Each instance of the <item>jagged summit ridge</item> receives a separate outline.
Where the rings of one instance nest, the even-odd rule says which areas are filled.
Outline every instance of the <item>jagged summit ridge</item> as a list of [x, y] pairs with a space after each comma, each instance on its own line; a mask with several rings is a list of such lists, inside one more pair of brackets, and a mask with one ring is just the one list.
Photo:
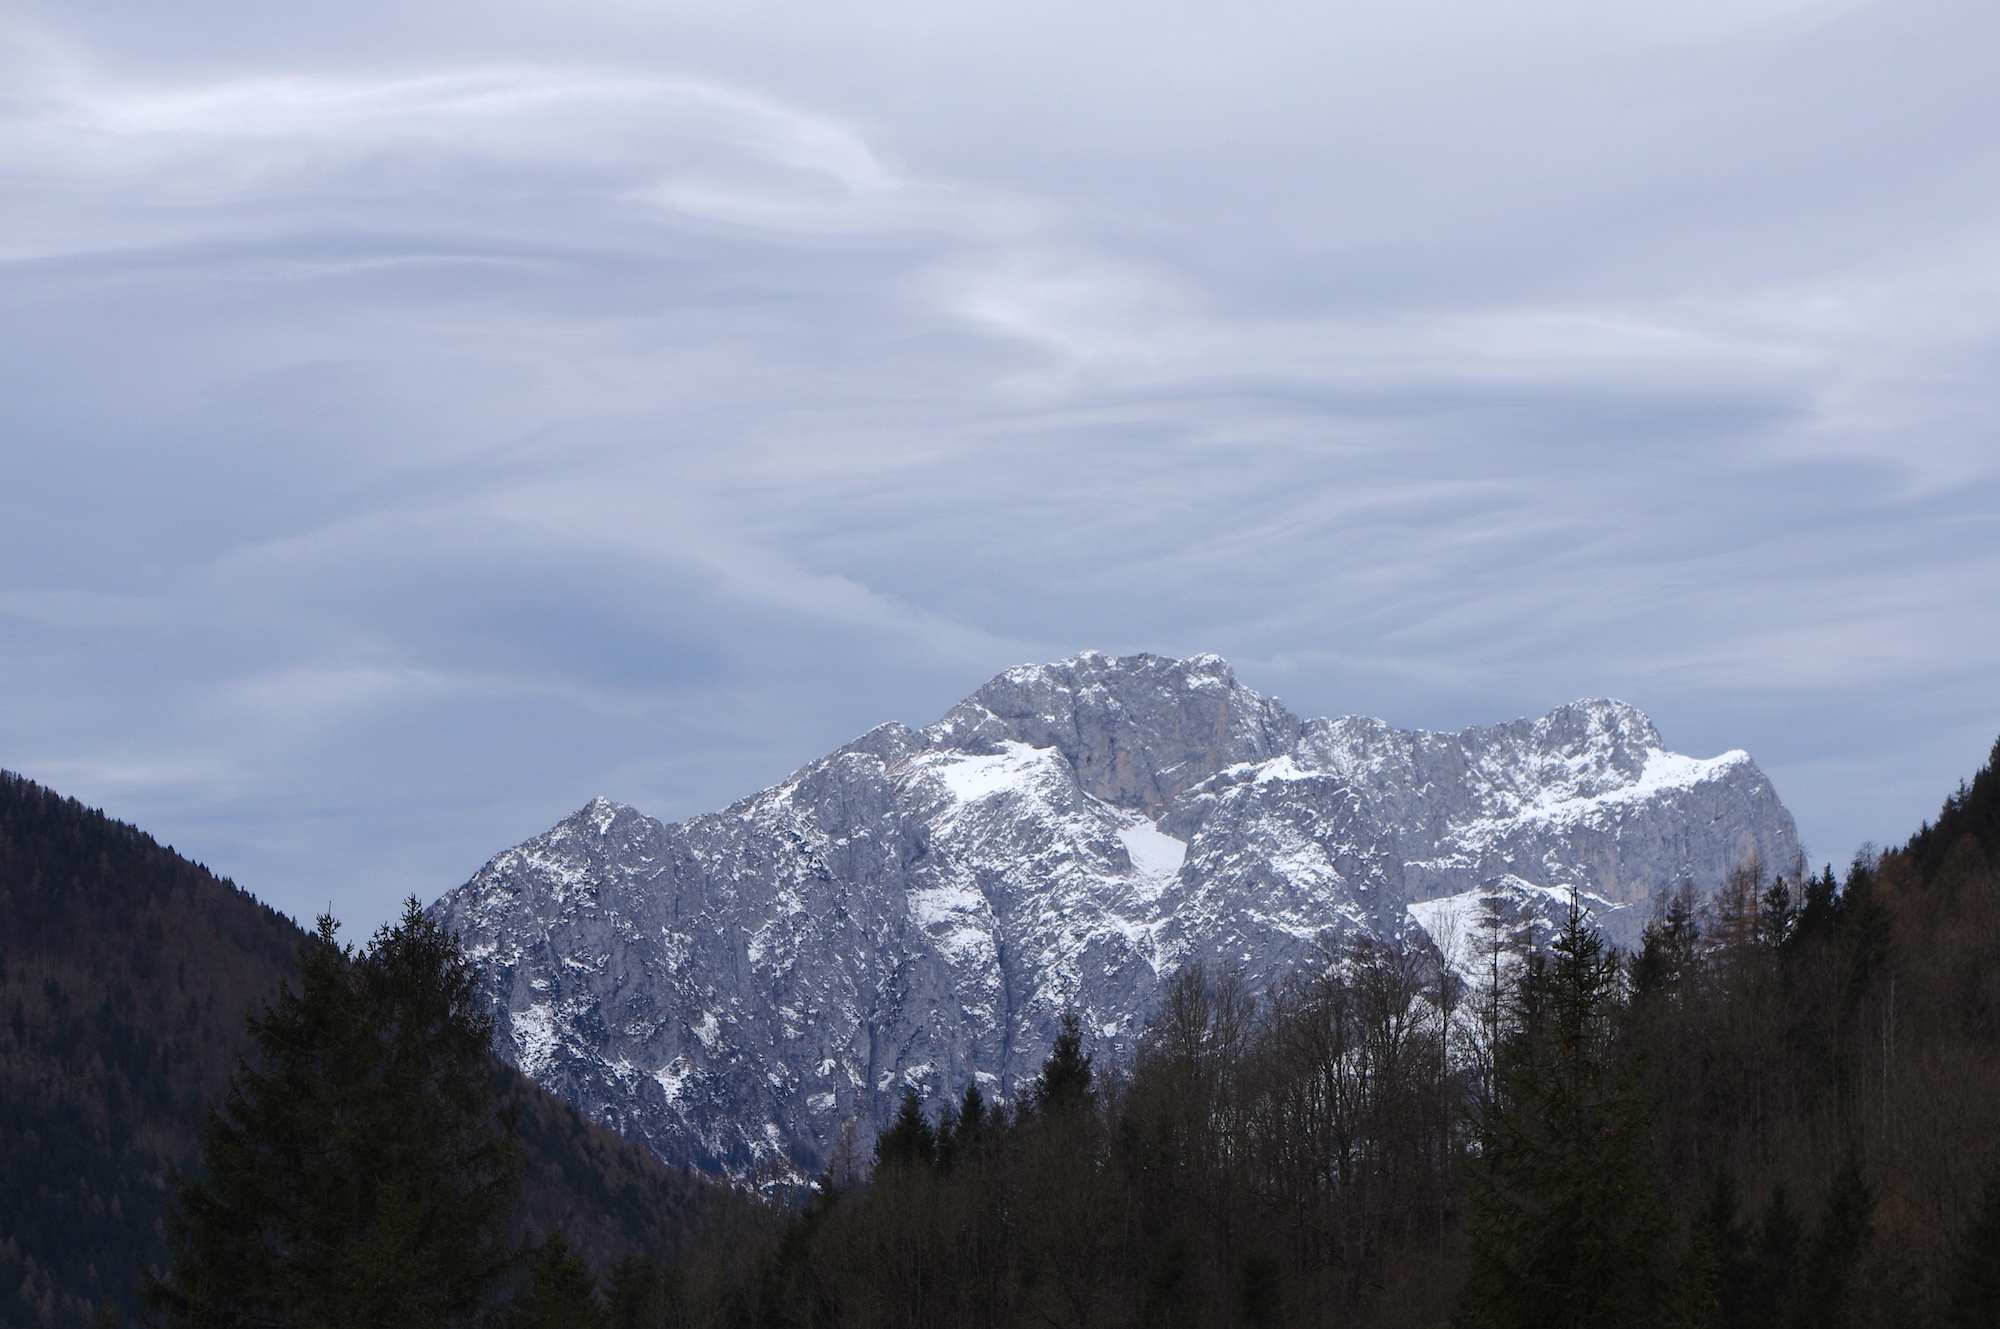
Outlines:
[[1198, 655], [1182, 661], [1147, 655], [1118, 659], [1088, 651], [1073, 659], [1046, 665], [1021, 666], [999, 675], [923, 732], [928, 741], [943, 746], [965, 746], [1009, 740], [1058, 751], [1073, 766], [1079, 785], [1092, 796], [1118, 807], [1140, 809], [1156, 817], [1178, 793], [1228, 765], [1264, 759], [1292, 750], [1302, 726], [1282, 705], [1239, 685], [1229, 664], [1217, 655]]
[[1063, 1010], [1077, 1009], [1101, 1049], [1115, 1056], [1131, 1047], [1161, 978], [1193, 958], [1241, 966], [1254, 983], [1274, 978], [1330, 938], [1357, 932], [1392, 938], [1451, 926], [1481, 893], [1583, 890], [1610, 916], [1637, 917], [1653, 892], [1687, 878], [1710, 888], [1749, 855], [1788, 865], [1798, 854], [1793, 822], [1746, 753], [1701, 760], [1670, 753], [1644, 714], [1615, 700], [1578, 701], [1538, 719], [1445, 734], [1400, 730], [1374, 719], [1303, 720], [1240, 683], [1224, 659], [1088, 654], [1005, 671], [923, 730], [888, 723], [732, 807], [669, 826], [603, 798], [493, 861], [434, 907], [478, 961], [501, 1021], [502, 1049], [534, 1078], [669, 1158], [735, 1172], [782, 1160], [811, 1170], [845, 1118], [873, 1129], [904, 1085], [956, 1093], [975, 1074], [1005, 1095], [1037, 1068]]

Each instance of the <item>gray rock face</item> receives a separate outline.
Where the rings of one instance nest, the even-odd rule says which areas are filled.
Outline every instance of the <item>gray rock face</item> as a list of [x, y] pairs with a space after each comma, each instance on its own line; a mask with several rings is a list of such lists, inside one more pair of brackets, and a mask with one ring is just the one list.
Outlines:
[[1793, 821], [1746, 753], [1698, 760], [1669, 753], [1644, 715], [1612, 700], [1572, 703], [1541, 719], [1447, 734], [1402, 731], [1370, 718], [1303, 721], [1238, 683], [1224, 660], [1086, 655], [1007, 671], [923, 731], [888, 724], [726, 810], [668, 826], [603, 798], [491, 863], [432, 908], [468, 945], [500, 1014], [502, 1050], [533, 1078], [666, 1158], [742, 1175], [757, 1168], [817, 1169], [844, 1119], [875, 1129], [907, 1086], [955, 1094], [972, 1078], [1009, 1097], [1038, 1070], [1063, 1010], [1076, 1009], [1102, 1055], [1130, 1051], [1161, 979], [1194, 957], [1239, 966], [1257, 986], [1340, 936], [1431, 937], [1449, 951], [1488, 898], [1529, 913], [1573, 887], [1586, 895], [1607, 933], [1629, 942], [1656, 892], [1688, 879], [1710, 890], [1746, 858], [1788, 867], [1799, 857]]

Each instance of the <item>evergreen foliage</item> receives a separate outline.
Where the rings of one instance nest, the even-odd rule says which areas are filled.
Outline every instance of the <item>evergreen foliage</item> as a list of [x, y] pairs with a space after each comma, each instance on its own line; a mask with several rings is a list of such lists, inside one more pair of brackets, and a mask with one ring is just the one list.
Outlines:
[[1246, 1329], [1280, 1329], [1284, 1322], [1282, 1294], [1283, 1265], [1273, 1256], [1261, 1251], [1245, 1256], [1239, 1273], [1238, 1286], [1239, 1323]]
[[[0, 1325], [8, 1329], [83, 1329], [133, 1312], [145, 1270], [165, 1269], [175, 1170], [195, 1170], [208, 1108], [223, 1101], [245, 1045], [247, 1018], [276, 997], [309, 937], [288, 919], [137, 830], [16, 776], [0, 772]], [[528, 1157], [519, 1220], [533, 1231], [557, 1225], [599, 1269], [639, 1248], [678, 1261], [698, 1238], [752, 1247], [781, 1225], [775, 1215], [735, 1192], [663, 1167], [647, 1152], [590, 1121], [488, 1055], [499, 1093], [518, 1107], [517, 1133]]]
[[1717, 1169], [1706, 1200], [1691, 1226], [1691, 1270], [1688, 1323], [1723, 1329], [1749, 1329], [1744, 1310], [1754, 1277], [1751, 1266], [1749, 1226], [1742, 1221], [1734, 1176], [1726, 1169]]
[[1669, 1228], [1649, 1150], [1650, 1110], [1631, 1072], [1615, 1065], [1612, 1035], [1620, 967], [1573, 903], [1534, 1003], [1541, 1018], [1526, 1025], [1515, 1065], [1498, 1100], [1482, 1107], [1479, 1159], [1471, 1174], [1470, 1263], [1463, 1317], [1473, 1325], [1551, 1329], [1620, 1329], [1652, 1323], [1661, 1312], [1663, 1244]]
[[1936, 822], [1924, 826], [1910, 841], [1905, 851], [1919, 873], [1928, 879], [1943, 872], [1950, 856], [1964, 840], [1978, 847], [1987, 865], [2000, 865], [2000, 741], [1996, 741], [1986, 765], [1945, 804]]
[[890, 1128], [878, 1138], [876, 1156], [877, 1167], [884, 1170], [902, 1167], [928, 1167], [934, 1165], [938, 1158], [937, 1137], [923, 1109], [921, 1100], [915, 1088], [907, 1088], [901, 1102], [898, 1113]]
[[1738, 1220], [1734, 1183], [1727, 1172], [1717, 1172], [1707, 1201], [1690, 1223], [1685, 1252], [1677, 1279], [1676, 1296], [1666, 1321], [1676, 1329], [1721, 1329], [1727, 1322], [1728, 1308], [1732, 1300], [1731, 1276], [1742, 1261], [1743, 1232]]
[[1176, 1232], [1166, 1237], [1146, 1272], [1142, 1290], [1141, 1321], [1144, 1326], [1178, 1329], [1194, 1325], [1199, 1299], [1194, 1285], [1195, 1277], [1190, 1243], [1183, 1234]]
[[527, 1282], [511, 1302], [504, 1321], [504, 1329], [607, 1329], [607, 1317], [598, 1297], [596, 1284], [584, 1259], [558, 1231], [551, 1231], [527, 1258]]
[[1092, 1079], [1092, 1057], [1084, 1052], [1080, 1022], [1075, 1012], [1067, 1010], [1062, 1016], [1058, 1034], [1030, 1097], [1035, 1111], [1052, 1115], [1072, 1115], [1085, 1111], [1093, 1102]]
[[1834, 1177], [1821, 1219], [1801, 1253], [1785, 1323], [1796, 1329], [1843, 1329], [1852, 1322], [1852, 1288], [1856, 1266], [1872, 1234], [1875, 1199], [1856, 1162], [1850, 1159]]
[[399, 923], [384, 927], [361, 954], [336, 944], [330, 917], [301, 950], [297, 991], [289, 985], [251, 1026], [256, 1058], [244, 1062], [203, 1136], [201, 1175], [184, 1185], [180, 1211], [169, 1224], [170, 1269], [144, 1291], [157, 1325], [170, 1326], [258, 1325], [432, 1327], [475, 1324], [491, 1310], [516, 1259], [508, 1231], [518, 1191], [521, 1151], [489, 1055], [491, 1023], [478, 1006], [474, 977], [454, 938], [429, 921], [412, 899]]
[[633, 1255], [622, 1259], [613, 1271], [606, 1320], [613, 1329], [676, 1329], [685, 1323], [681, 1281], [677, 1270], [660, 1264], [648, 1257]]
[[1951, 1276], [1942, 1322], [1944, 1329], [1989, 1329], [2000, 1324], [2000, 1163], [1988, 1168], [1975, 1210], [1960, 1239]]
[[1792, 1303], [1796, 1271], [1804, 1238], [1803, 1223], [1791, 1205], [1785, 1186], [1777, 1185], [1760, 1214], [1743, 1281], [1744, 1295], [1741, 1304], [1730, 1308], [1729, 1324], [1747, 1326], [1782, 1326]]
[[1890, 956], [1892, 915], [1881, 899], [1875, 862], [1870, 858], [1860, 858], [1852, 865], [1833, 914], [1834, 938], [1841, 964], [1841, 1014], [1849, 1019], [1868, 993]]
[[938, 1166], [948, 1172], [959, 1160], [976, 1159], [984, 1154], [993, 1126], [984, 1099], [976, 1082], [969, 1083], [957, 1109], [947, 1107], [938, 1124], [936, 1154]]
[[1804, 889], [1802, 905], [1797, 914], [1789, 940], [1802, 946], [1823, 938], [1830, 938], [1836, 934], [1840, 912], [1840, 892], [1831, 864], [1827, 864], [1819, 877], [1810, 879]]

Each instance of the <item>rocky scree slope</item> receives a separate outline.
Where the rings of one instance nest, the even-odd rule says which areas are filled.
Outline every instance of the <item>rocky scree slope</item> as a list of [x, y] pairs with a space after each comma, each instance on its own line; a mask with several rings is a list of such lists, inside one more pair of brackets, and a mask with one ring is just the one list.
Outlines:
[[735, 1174], [818, 1169], [844, 1121], [859, 1120], [865, 1141], [906, 1087], [956, 1094], [972, 1078], [1005, 1097], [1035, 1073], [1065, 1009], [1077, 1010], [1100, 1053], [1129, 1051], [1162, 978], [1192, 959], [1237, 966], [1258, 985], [1341, 936], [1431, 937], [1449, 952], [1490, 899], [1518, 916], [1580, 889], [1608, 934], [1629, 939], [1657, 891], [1686, 879], [1710, 890], [1750, 856], [1789, 867], [1799, 854], [1793, 822], [1762, 773], [1742, 751], [1702, 761], [1669, 753], [1645, 715], [1617, 701], [1581, 701], [1531, 721], [1445, 734], [1397, 730], [1376, 719], [1304, 720], [1240, 684], [1222, 658], [1085, 655], [1004, 672], [926, 729], [887, 724], [731, 808], [669, 826], [601, 797], [543, 835], [502, 853], [433, 907], [480, 965], [501, 1019], [503, 1056], [584, 1111], [672, 1160]]

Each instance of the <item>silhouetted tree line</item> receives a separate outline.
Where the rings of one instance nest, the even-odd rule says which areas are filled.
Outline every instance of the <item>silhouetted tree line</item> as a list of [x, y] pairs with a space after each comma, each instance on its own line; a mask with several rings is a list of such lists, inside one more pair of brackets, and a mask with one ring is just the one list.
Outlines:
[[1991, 764], [1900, 852], [1861, 855], [1842, 878], [1746, 866], [1710, 899], [1684, 886], [1664, 897], [1636, 955], [1611, 953], [1575, 911], [1546, 946], [1528, 945], [1493, 919], [1461, 940], [1455, 966], [1430, 949], [1346, 945], [1259, 994], [1239, 974], [1191, 966], [1170, 981], [1133, 1065], [1105, 1074], [1071, 1021], [1033, 1088], [1012, 1108], [987, 1103], [975, 1084], [940, 1109], [909, 1093], [875, 1147], [872, 1172], [841, 1156], [782, 1235], [753, 1258], [693, 1259], [648, 1274], [658, 1295], [611, 1312], [623, 1326], [1395, 1326], [1841, 1329], [1846, 1326], [2000, 1326], [2000, 778]]

